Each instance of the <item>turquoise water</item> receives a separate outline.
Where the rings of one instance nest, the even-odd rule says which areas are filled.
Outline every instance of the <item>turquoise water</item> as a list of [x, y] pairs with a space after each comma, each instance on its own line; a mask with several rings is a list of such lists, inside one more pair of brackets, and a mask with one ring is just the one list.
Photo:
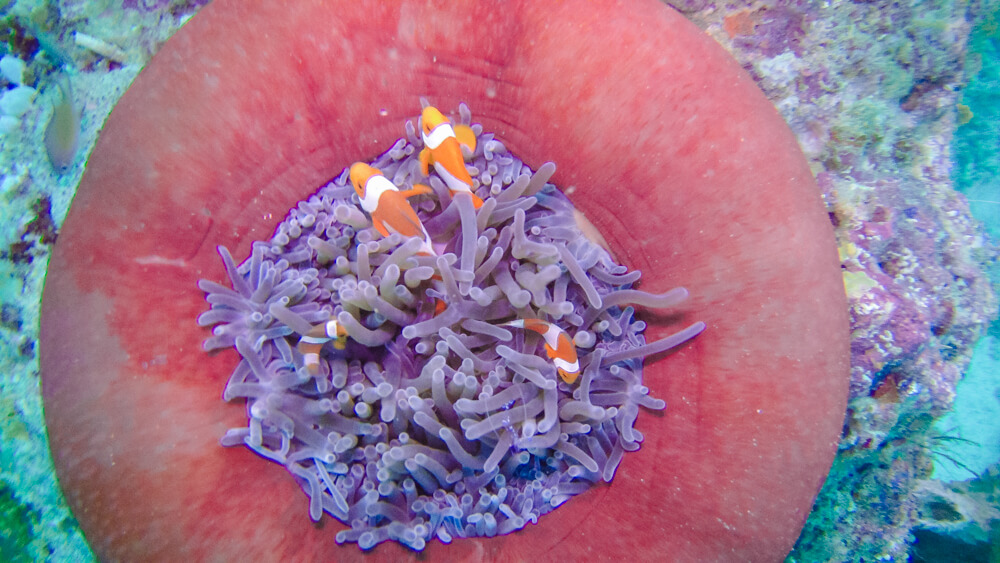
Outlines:
[[971, 214], [982, 221], [986, 230], [995, 240], [1000, 238], [1000, 161], [997, 157], [1000, 146], [1000, 63], [1000, 37], [997, 32], [996, 14], [984, 18], [971, 38], [970, 50], [972, 54], [967, 63], [967, 70], [975, 75], [964, 90], [962, 98], [972, 115], [971, 119], [957, 130], [954, 145], [955, 162], [954, 177], [957, 189], [969, 198]]
[[[0, 51], [26, 60], [24, 83], [36, 90], [25, 109], [0, 136], [0, 231], [4, 251], [0, 263], [0, 423], [0, 561], [85, 561], [93, 557], [60, 494], [48, 456], [37, 372], [38, 304], [51, 242], [45, 236], [61, 223], [103, 120], [157, 45], [187, 20], [188, 2], [148, 2], [149, 9], [124, 8], [118, 3], [14, 1], [3, 7], [5, 42]], [[781, 11], [757, 23], [751, 39], [770, 32], [769, 41], [754, 41], [727, 31], [725, 15], [694, 5], [689, 16], [745, 64], [791, 124], [816, 172], [847, 175], [840, 155], [878, 160], [893, 151], [917, 154], [907, 143], [949, 142], [954, 166], [949, 170], [955, 189], [964, 194], [987, 247], [1000, 239], [1000, 50], [995, 9], [987, 5], [916, 2], [906, 7], [921, 17], [908, 19], [903, 32], [874, 25], [871, 13], [849, 3]], [[933, 463], [931, 478], [899, 479], [887, 469], [876, 483], [888, 484], [913, 502], [897, 505], [912, 508], [914, 516], [880, 518], [867, 485], [859, 485], [858, 468], [887, 454], [862, 454], [846, 443], [792, 560], [868, 560], [884, 555], [887, 560], [901, 560], [910, 549], [908, 534], [917, 529], [923, 560], [944, 561], [933, 546], [956, 544], [944, 553], [971, 560], [989, 555], [991, 501], [1000, 449], [1000, 326], [994, 323], [975, 348], [951, 408], [926, 429], [902, 419], [886, 432], [908, 444], [926, 444]], [[52, 115], [60, 104], [61, 75], [70, 77], [74, 110], [80, 112], [79, 151], [63, 174], [53, 169], [44, 141]], [[958, 30], [967, 12], [977, 26], [967, 47], [971, 56], [949, 78], [917, 75], [927, 51], [946, 58], [952, 52], [938, 44], [942, 30]], [[960, 104], [941, 109], [954, 120], [927, 118], [885, 110], [905, 97], [919, 101], [922, 85], [938, 80], [961, 86]], [[868, 47], [876, 36], [887, 48], [870, 50], [855, 74], [842, 72], [853, 64], [847, 46], [826, 58], [805, 49], [809, 38], [824, 33]], [[860, 89], [875, 75], [884, 99], [841, 101], [846, 110], [819, 129], [812, 108], [828, 107], [831, 96], [849, 100], [852, 87]], [[808, 100], [787, 95], [820, 58], [830, 69], [825, 87], [832, 93]], [[928, 497], [959, 512], [950, 527], [923, 512]], [[920, 167], [919, 157], [902, 156], [900, 170]], [[985, 258], [979, 262], [998, 284], [996, 264]], [[842, 205], [864, 208], [862, 198], [844, 196]], [[855, 505], [847, 517], [843, 499], [853, 493]], [[873, 527], [889, 540], [866, 539]], [[829, 151], [836, 143], [865, 150]], [[772, 28], [784, 16], [791, 22], [781, 29]], [[17, 84], [4, 77], [3, 88], [12, 91]], [[725, 11], [734, 17], [746, 11], [739, 7]], [[797, 16], [812, 23], [799, 29]], [[832, 544], [851, 546], [834, 552]], [[838, 84], [835, 71], [848, 82]], [[786, 41], [775, 49], [776, 37]], [[948, 68], [946, 61], [932, 68]]]
[[[970, 210], [993, 240], [1000, 240], [1000, 120], [1000, 31], [998, 27], [998, 13], [994, 11], [983, 18], [972, 35], [970, 43], [971, 56], [966, 65], [972, 77], [961, 100], [973, 117], [958, 128], [953, 145], [955, 165], [953, 175], [957, 190], [969, 197]], [[1000, 419], [997, 415], [1000, 404], [1000, 323], [994, 321], [987, 335], [977, 344], [974, 357], [965, 378], [958, 386], [954, 410], [937, 421], [936, 426], [940, 431], [963, 439], [950, 443], [946, 453], [962, 463], [956, 464], [940, 457], [935, 467], [934, 477], [944, 480], [967, 480], [971, 473], [981, 474], [1000, 460]], [[995, 282], [999, 273], [994, 263], [992, 274]]]

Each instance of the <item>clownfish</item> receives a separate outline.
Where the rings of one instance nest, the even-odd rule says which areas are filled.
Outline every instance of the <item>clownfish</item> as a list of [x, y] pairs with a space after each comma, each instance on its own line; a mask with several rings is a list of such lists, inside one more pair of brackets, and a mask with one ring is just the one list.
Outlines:
[[447, 308], [447, 304], [444, 300], [440, 299], [435, 299], [435, 306], [434, 311], [432, 317], [436, 317], [443, 313]]
[[425, 241], [418, 254], [436, 256], [430, 237], [407, 198], [432, 192], [430, 187], [419, 184], [408, 190], [400, 190], [379, 170], [361, 162], [352, 164], [349, 174], [352, 184], [361, 201], [361, 206], [371, 217], [374, 227], [382, 236], [387, 237], [392, 233], [398, 233], [406, 237], [418, 237]]
[[467, 148], [470, 153], [475, 150], [476, 140], [474, 132], [467, 125], [454, 125], [437, 109], [428, 105], [422, 112], [422, 139], [425, 146], [418, 155], [423, 175], [428, 177], [430, 165], [433, 165], [435, 170], [444, 181], [453, 195], [459, 192], [464, 192], [470, 194], [475, 209], [479, 209], [484, 202], [472, 192], [473, 181], [466, 167], [462, 147]]
[[335, 349], [342, 350], [346, 347], [347, 332], [335, 319], [315, 325], [311, 330], [301, 337], [297, 345], [297, 350], [304, 356], [304, 364], [308, 372], [312, 375], [316, 375], [319, 371], [319, 355], [322, 348], [326, 343], [332, 341]]
[[568, 384], [573, 384], [579, 376], [580, 368], [576, 348], [572, 340], [565, 331], [556, 325], [539, 319], [521, 319], [499, 325], [526, 329], [538, 333], [543, 337], [547, 354], [555, 366], [560, 377]]

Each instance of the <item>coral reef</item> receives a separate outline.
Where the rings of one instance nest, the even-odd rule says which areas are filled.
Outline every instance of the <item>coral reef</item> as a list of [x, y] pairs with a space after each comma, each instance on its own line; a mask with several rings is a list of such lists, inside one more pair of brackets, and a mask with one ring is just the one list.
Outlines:
[[995, 465], [978, 478], [968, 481], [947, 483], [936, 480], [922, 480], [913, 493], [917, 504], [917, 523], [913, 531], [915, 538], [913, 561], [997, 561], [1000, 557], [1000, 465]]
[[7, 87], [0, 97], [0, 134], [11, 132], [20, 125], [20, 118], [29, 108], [37, 92], [34, 88], [24, 85], [25, 77], [25, 63], [19, 58], [11, 53], [0, 58], [0, 74], [4, 78], [0, 84]]

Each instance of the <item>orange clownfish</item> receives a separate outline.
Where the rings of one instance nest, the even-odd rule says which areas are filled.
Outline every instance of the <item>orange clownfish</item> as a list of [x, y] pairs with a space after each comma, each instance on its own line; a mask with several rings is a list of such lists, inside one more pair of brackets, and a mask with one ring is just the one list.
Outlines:
[[504, 323], [500, 326], [508, 326], [530, 330], [539, 334], [543, 337], [547, 354], [555, 366], [560, 377], [568, 384], [573, 384], [579, 375], [580, 369], [576, 348], [572, 340], [565, 331], [554, 324], [538, 319], [521, 319], [515, 321]]
[[454, 125], [437, 109], [428, 105], [422, 112], [422, 138], [425, 146], [419, 154], [422, 174], [428, 177], [430, 165], [433, 165], [436, 172], [445, 182], [452, 194], [463, 192], [470, 194], [475, 209], [479, 209], [484, 202], [472, 192], [473, 181], [466, 167], [462, 147], [466, 147], [470, 153], [475, 150], [476, 140], [474, 132], [467, 125]]
[[352, 184], [360, 199], [362, 208], [371, 216], [374, 227], [382, 236], [386, 237], [395, 232], [407, 237], [418, 237], [425, 241], [418, 254], [436, 256], [430, 237], [407, 198], [432, 192], [430, 187], [418, 184], [408, 190], [400, 190], [379, 170], [361, 162], [352, 164], [349, 174]]
[[311, 330], [301, 337], [297, 345], [297, 349], [304, 357], [304, 364], [310, 375], [316, 375], [319, 371], [319, 355], [322, 348], [327, 342], [333, 341], [334, 349], [343, 350], [346, 346], [347, 332], [335, 319], [313, 326]]

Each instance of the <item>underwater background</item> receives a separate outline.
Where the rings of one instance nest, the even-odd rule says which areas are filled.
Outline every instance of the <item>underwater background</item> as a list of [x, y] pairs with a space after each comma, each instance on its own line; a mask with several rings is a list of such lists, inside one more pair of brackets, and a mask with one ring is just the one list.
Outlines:
[[[837, 234], [852, 323], [851, 388], [840, 451], [789, 561], [1000, 561], [1000, 327], [997, 323], [997, 247], [1000, 225], [1000, 2], [717, 2], [694, 0], [670, 3], [729, 51], [751, 75], [793, 129], [816, 177]], [[158, 0], [0, 2], [0, 198], [0, 561], [85, 561], [94, 559], [59, 490], [48, 451], [40, 393], [37, 346], [39, 303], [48, 255], [107, 113], [160, 45], [201, 7], [202, 2]], [[956, 279], [946, 292], [931, 292], [941, 279]]]

